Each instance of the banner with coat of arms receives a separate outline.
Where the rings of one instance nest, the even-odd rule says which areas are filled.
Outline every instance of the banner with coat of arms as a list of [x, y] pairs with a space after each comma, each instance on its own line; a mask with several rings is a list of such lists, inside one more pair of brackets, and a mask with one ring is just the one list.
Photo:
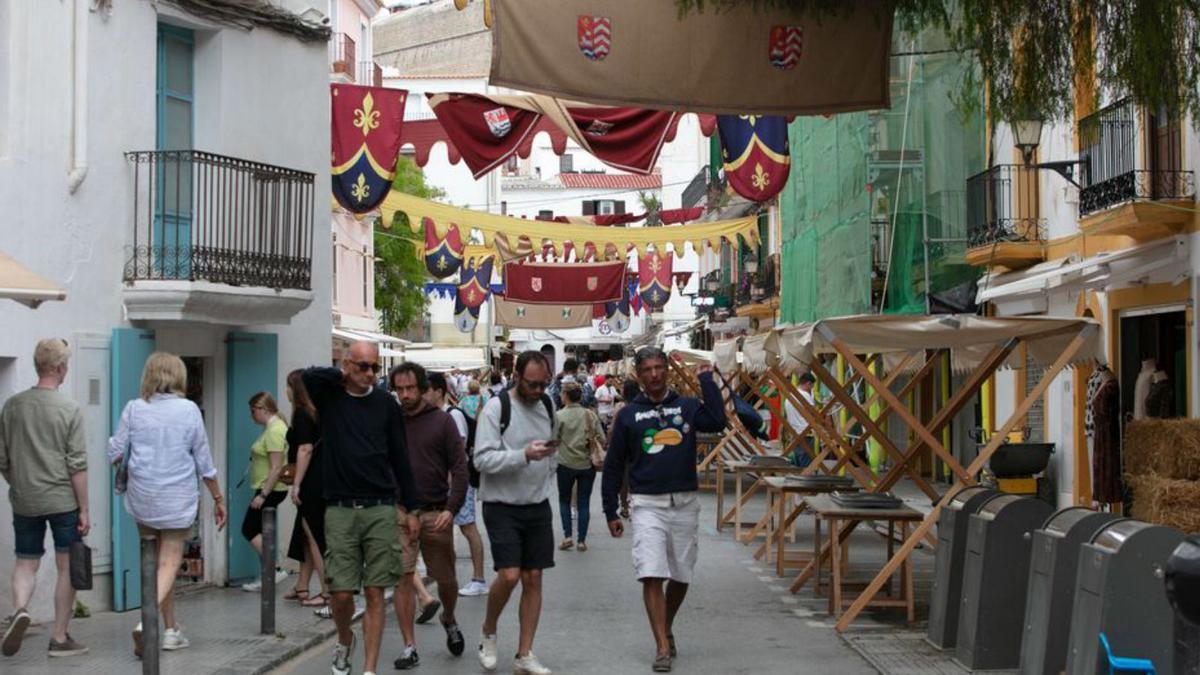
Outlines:
[[485, 258], [477, 265], [475, 260], [471, 260], [462, 270], [456, 299], [464, 306], [478, 311], [483, 302], [488, 298], [494, 264], [494, 258], [489, 256]]
[[457, 225], [450, 225], [444, 236], [438, 236], [436, 226], [428, 218], [423, 221], [425, 244], [424, 257], [427, 270], [435, 279], [444, 279], [458, 272], [462, 265], [465, 246]]
[[661, 255], [656, 251], [647, 254], [639, 259], [638, 283], [638, 293], [644, 304], [651, 311], [659, 311], [670, 298], [673, 283], [672, 272], [672, 257], [668, 255]]
[[729, 184], [739, 195], [756, 202], [768, 201], [777, 195], [785, 186], [790, 173], [790, 157], [787, 130], [787, 120], [781, 115], [718, 115], [718, 123], [725, 173]]
[[342, 207], [353, 213], [360, 214], [372, 211], [386, 198], [391, 187], [401, 143], [401, 134], [407, 91], [394, 89], [341, 84], [331, 84], [332, 188], [333, 196]]
[[585, 304], [589, 307], [595, 303], [617, 301], [621, 298], [626, 263], [623, 259], [610, 262], [586, 263], [509, 263], [505, 265], [505, 277], [506, 299], [523, 303], [564, 305]]
[[599, 104], [664, 109], [684, 109], [727, 114], [745, 113], [807, 115], [887, 108], [889, 104], [888, 70], [894, 11], [894, 0], [842, 3], [836, 10], [793, 7], [820, 3], [722, 3], [721, 11], [692, 11], [679, 15], [677, 3], [664, 0], [601, 2], [593, 0], [506, 0], [496, 3], [489, 84]]

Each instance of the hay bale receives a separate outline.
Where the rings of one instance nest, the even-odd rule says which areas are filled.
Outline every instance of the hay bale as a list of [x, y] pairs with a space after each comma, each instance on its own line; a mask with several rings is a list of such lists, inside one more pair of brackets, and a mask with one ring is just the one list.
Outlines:
[[1177, 528], [1186, 533], [1200, 533], [1200, 482], [1188, 480], [1169, 479], [1148, 475], [1146, 476], [1126, 476], [1133, 490], [1133, 507], [1131, 511], [1132, 517], [1147, 522]]
[[1127, 474], [1142, 476], [1153, 475], [1157, 477], [1192, 481], [1200, 480], [1200, 419], [1144, 419], [1130, 423], [1126, 428], [1123, 450], [1124, 469]]

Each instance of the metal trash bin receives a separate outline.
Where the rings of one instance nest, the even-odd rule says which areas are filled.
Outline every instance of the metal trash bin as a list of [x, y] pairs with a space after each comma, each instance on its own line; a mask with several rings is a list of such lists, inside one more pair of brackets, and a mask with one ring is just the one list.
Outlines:
[[963, 569], [969, 520], [969, 515], [975, 513], [984, 502], [998, 494], [995, 490], [977, 485], [965, 488], [955, 495], [942, 510], [938, 519], [934, 575], [930, 607], [927, 642], [940, 649], [950, 649], [956, 645]]
[[1066, 671], [1073, 675], [1108, 672], [1107, 663], [1100, 657], [1099, 634], [1105, 632], [1114, 653], [1122, 656], [1151, 659], [1159, 675], [1171, 675], [1173, 671], [1174, 614], [1163, 588], [1164, 565], [1184, 536], [1180, 531], [1131, 519], [1118, 519], [1104, 526], [1081, 549], [1072, 610]]
[[1088, 542], [1099, 529], [1118, 518], [1113, 514], [1096, 512], [1083, 507], [1069, 507], [1052, 514], [1033, 535], [1025, 615], [1021, 645], [1019, 670], [1022, 675], [1056, 675], [1065, 669], [1071, 614], [1079, 556], [1082, 544]]
[[1053, 508], [1037, 498], [1012, 495], [997, 495], [985, 502], [976, 513], [970, 516], [964, 565], [962, 595], [955, 660], [970, 670], [1012, 669], [1018, 666], [1030, 562], [1031, 532], [1045, 522]]

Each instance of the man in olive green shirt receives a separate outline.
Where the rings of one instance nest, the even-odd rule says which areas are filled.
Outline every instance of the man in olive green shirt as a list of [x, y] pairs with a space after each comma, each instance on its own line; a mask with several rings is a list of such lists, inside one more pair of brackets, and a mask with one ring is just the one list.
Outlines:
[[11, 656], [19, 650], [23, 636], [32, 620], [26, 609], [34, 591], [37, 572], [43, 555], [46, 527], [49, 523], [55, 548], [58, 575], [55, 593], [55, 620], [48, 653], [51, 657], [79, 655], [88, 652], [87, 647], [74, 641], [66, 631], [76, 596], [69, 579], [69, 548], [89, 532], [86, 443], [82, 414], [77, 404], [58, 391], [66, 376], [70, 350], [65, 340], [54, 338], [40, 341], [35, 349], [34, 360], [39, 380], [35, 387], [11, 397], [0, 411], [0, 473], [9, 485], [9, 498], [12, 505], [16, 555], [12, 581], [14, 612], [5, 626], [0, 651], [5, 656]]

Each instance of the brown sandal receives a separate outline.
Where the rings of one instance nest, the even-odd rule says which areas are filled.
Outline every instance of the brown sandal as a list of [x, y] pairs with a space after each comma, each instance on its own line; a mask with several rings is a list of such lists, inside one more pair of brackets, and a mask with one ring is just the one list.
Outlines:
[[309, 599], [310, 595], [309, 591], [307, 589], [301, 590], [294, 586], [293, 588], [286, 592], [282, 596], [283, 599], [305, 601]]
[[574, 547], [574, 542], [572, 538], [565, 538], [559, 545], [559, 550], [565, 551], [570, 549]]
[[317, 595], [306, 598], [301, 601], [300, 604], [305, 607], [316, 607], [316, 608], [328, 606], [330, 596], [326, 594], [317, 594]]

